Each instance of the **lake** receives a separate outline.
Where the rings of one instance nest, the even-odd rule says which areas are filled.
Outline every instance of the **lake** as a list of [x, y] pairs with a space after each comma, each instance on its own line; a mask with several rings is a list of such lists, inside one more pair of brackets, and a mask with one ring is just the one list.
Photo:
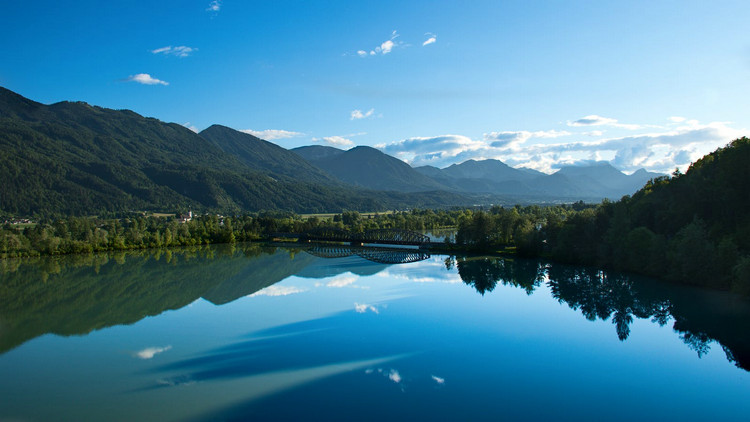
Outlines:
[[655, 280], [531, 260], [430, 255], [413, 250], [378, 250], [332, 246], [300, 249], [240, 245], [97, 255], [0, 261], [0, 420], [120, 420], [124, 421], [301, 420], [461, 420], [747, 420], [750, 409], [750, 303], [727, 293], [666, 284]]

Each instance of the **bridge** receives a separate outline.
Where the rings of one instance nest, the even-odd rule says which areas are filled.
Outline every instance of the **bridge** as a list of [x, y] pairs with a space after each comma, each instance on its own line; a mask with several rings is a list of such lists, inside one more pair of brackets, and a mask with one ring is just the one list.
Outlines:
[[397, 264], [417, 262], [430, 258], [430, 254], [416, 249], [376, 248], [370, 248], [358, 246], [317, 244], [304, 251], [312, 255], [323, 258], [341, 258], [351, 256], [359, 256], [370, 261], [383, 264]]
[[365, 244], [383, 244], [388, 245], [421, 246], [431, 243], [429, 237], [421, 233], [409, 230], [399, 229], [375, 229], [357, 233], [350, 232], [342, 229], [331, 227], [320, 227], [295, 236], [301, 241], [308, 242], [342, 242], [357, 246]]

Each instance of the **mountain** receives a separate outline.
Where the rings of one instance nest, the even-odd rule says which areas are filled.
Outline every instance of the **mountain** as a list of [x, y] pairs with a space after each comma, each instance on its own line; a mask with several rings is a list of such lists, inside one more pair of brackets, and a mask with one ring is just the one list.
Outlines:
[[[340, 153], [328, 153], [321, 158], [308, 160], [313, 164], [349, 184], [375, 190], [410, 192], [446, 190], [445, 186], [434, 180], [420, 173], [404, 162], [394, 157], [388, 155], [374, 148], [365, 146], [359, 146]], [[302, 154], [310, 155], [310, 149], [302, 150]], [[331, 151], [317, 149], [317, 151]]]
[[[470, 201], [461, 195], [444, 193], [412, 195], [366, 191], [329, 185], [330, 178], [321, 171], [298, 161], [296, 157], [262, 143], [264, 149], [254, 154], [240, 143], [246, 139], [219, 127], [203, 132], [209, 140], [180, 125], [147, 118], [128, 110], [113, 110], [78, 102], [66, 102], [44, 105], [25, 98], [4, 88], [0, 88], [0, 181], [0, 214], [23, 215], [86, 215], [137, 210], [213, 210], [232, 213], [272, 209], [281, 209], [299, 212], [318, 212], [351, 210], [379, 210], [419, 206], [424, 207], [464, 204]], [[296, 181], [288, 172], [297, 164], [314, 180]], [[254, 169], [247, 165], [251, 162], [256, 163]]]
[[300, 156], [304, 159], [308, 161], [313, 161], [321, 159], [338, 155], [346, 151], [336, 148], [327, 146], [315, 145], [310, 146], [304, 146], [295, 148], [290, 151], [292, 151]]
[[619, 199], [619, 197], [633, 193], [642, 187], [649, 180], [663, 175], [662, 174], [647, 172], [643, 168], [628, 176], [606, 162], [598, 162], [593, 164], [584, 166], [567, 166], [563, 167], [554, 174], [563, 176], [579, 189], [585, 192], [589, 192], [597, 196], [606, 197], [613, 199]]
[[595, 201], [605, 198], [615, 199], [627, 194], [631, 194], [640, 188], [649, 180], [663, 175], [649, 172], [642, 169], [629, 176], [621, 172], [606, 162], [600, 162], [584, 166], [565, 166], [550, 175], [528, 168], [513, 168], [498, 160], [489, 159], [485, 160], [470, 160], [441, 169], [430, 166], [416, 167], [418, 172], [455, 191], [500, 195], [510, 195], [517, 198], [528, 197], [538, 201], [584, 199], [590, 201]]
[[524, 181], [533, 179], [535, 177], [543, 175], [541, 172], [531, 173], [533, 170], [526, 169], [526, 171], [515, 169], [498, 160], [490, 159], [484, 160], [468, 160], [459, 164], [454, 164], [444, 169], [443, 173], [453, 178], [470, 179], [486, 179], [494, 182], [517, 181]]
[[199, 133], [201, 137], [207, 140], [225, 152], [236, 157], [241, 162], [252, 169], [266, 172], [275, 176], [285, 176], [291, 179], [295, 180], [327, 184], [338, 184], [335, 179], [296, 154], [275, 144], [245, 133], [220, 125], [213, 125]]

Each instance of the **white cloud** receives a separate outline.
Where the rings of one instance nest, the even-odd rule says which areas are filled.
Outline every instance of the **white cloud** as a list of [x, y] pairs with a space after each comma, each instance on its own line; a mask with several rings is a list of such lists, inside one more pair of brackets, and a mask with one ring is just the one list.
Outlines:
[[435, 43], [436, 41], [436, 35], [429, 33], [424, 34], [429, 38], [423, 42], [422, 45], [424, 46]]
[[355, 303], [355, 311], [358, 313], [364, 313], [368, 311], [369, 310], [376, 314], [380, 314], [378, 308], [373, 305]]
[[179, 46], [175, 47], [169, 46], [164, 47], [151, 50], [151, 53], [156, 54], [173, 55], [181, 58], [188, 57], [192, 53], [198, 49], [190, 47], [184, 46]]
[[360, 110], [357, 109], [350, 112], [350, 120], [357, 120], [366, 118], [372, 116], [374, 113], [374, 109], [371, 109], [364, 113]]
[[140, 84], [149, 85], [169, 85], [169, 83], [152, 77], [148, 74], [142, 73], [141, 74], [131, 75], [125, 80], [131, 82], [136, 82]]
[[670, 119], [669, 120], [675, 123], [681, 123], [686, 121], [687, 119], [684, 117], [676, 116], [672, 116], [668, 118]]
[[222, 4], [221, 0], [214, 0], [210, 2], [208, 7], [205, 11], [218, 12], [221, 8]]
[[186, 122], [182, 124], [185, 127], [198, 134], [199, 130], [196, 126], [192, 125], [190, 122]]
[[172, 346], [167, 346], [165, 347], [152, 347], [144, 349], [135, 353], [134, 356], [140, 359], [146, 360], [151, 359], [157, 354], [170, 350]]
[[593, 130], [595, 131], [590, 131], [582, 133], [583, 135], [593, 137], [597, 137], [604, 136], [602, 135], [606, 132], [599, 130]]
[[316, 142], [321, 140], [331, 145], [342, 146], [349, 146], [354, 145], [354, 142], [347, 138], [340, 136], [330, 136], [328, 137], [323, 137], [322, 139], [316, 138], [311, 139]]
[[532, 138], [554, 138], [566, 136], [570, 136], [571, 132], [563, 131], [549, 130], [551, 131], [538, 131], [534, 132], [524, 131], [518, 131], [514, 132], [510, 131], [500, 132], [493, 132], [484, 134], [484, 139], [490, 142], [490, 146], [495, 147], [516, 146]]
[[397, 370], [393, 369], [391, 369], [388, 375], [388, 378], [392, 381], [396, 383], [400, 383], [402, 380], [402, 378]]
[[726, 144], [732, 140], [747, 134], [747, 130], [733, 129], [726, 121], [703, 124], [697, 121], [685, 119], [679, 126], [630, 136], [595, 140], [558, 143], [532, 143], [533, 138], [550, 139], [569, 136], [602, 136], [603, 131], [572, 133], [565, 131], [510, 131], [486, 133], [480, 141], [461, 135], [445, 135], [433, 137], [417, 137], [375, 146], [381, 150], [415, 166], [428, 165], [443, 167], [468, 160], [498, 159], [513, 167], [525, 167], [549, 173], [561, 165], [573, 164], [591, 160], [605, 160], [621, 170], [632, 171], [642, 168], [652, 171], [669, 173], [676, 167], [683, 169], [692, 161]]
[[584, 117], [577, 120], [567, 122], [568, 126], [576, 127], [587, 126], [609, 126], [632, 130], [641, 129], [644, 126], [633, 124], [627, 124], [619, 123], [617, 119], [604, 117], [596, 115], [589, 115]]
[[431, 376], [431, 377], [437, 384], [441, 385], [445, 384], [445, 379], [434, 375]]
[[265, 288], [250, 295], [250, 297], [263, 296], [284, 296], [304, 292], [307, 290], [300, 288], [292, 286], [284, 286], [272, 285]]
[[249, 129], [244, 130], [240, 130], [240, 132], [246, 133], [268, 141], [296, 137], [305, 135], [303, 133], [291, 131], [283, 130], [279, 130], [269, 129], [260, 131]]
[[389, 39], [383, 42], [378, 46], [370, 50], [369, 53], [365, 50], [358, 50], [357, 55], [361, 57], [365, 57], [379, 55], [377, 54], [384, 55], [389, 54], [393, 49], [402, 45], [402, 43], [394, 41], [400, 36], [395, 29], [391, 35]]

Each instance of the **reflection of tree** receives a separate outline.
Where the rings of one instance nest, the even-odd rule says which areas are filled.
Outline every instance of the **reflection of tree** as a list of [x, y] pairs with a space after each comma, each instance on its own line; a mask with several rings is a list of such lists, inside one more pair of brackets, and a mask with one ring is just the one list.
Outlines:
[[[529, 260], [512, 260], [495, 257], [459, 257], [455, 259], [459, 274], [464, 283], [472, 286], [482, 295], [493, 290], [499, 281], [504, 285], [510, 285], [524, 289], [530, 295], [544, 278], [544, 268], [537, 261]], [[445, 260], [448, 270], [453, 264], [453, 257]]]
[[0, 354], [34, 337], [49, 333], [61, 335], [78, 335], [109, 326], [134, 323], [147, 316], [157, 315], [167, 310], [181, 308], [201, 297], [216, 304], [226, 303], [255, 292], [295, 273], [315, 259], [291, 259], [288, 251], [249, 245], [181, 248], [135, 252], [119, 252], [95, 255], [76, 255], [22, 260], [0, 260]]
[[662, 283], [653, 280], [634, 278], [615, 273], [609, 274], [595, 269], [551, 264], [548, 271], [550, 288], [554, 297], [582, 313], [589, 320], [612, 318], [619, 339], [624, 340], [628, 338], [634, 317], [650, 320], [663, 326], [673, 318], [674, 330], [680, 333], [680, 339], [701, 357], [708, 352], [712, 341], [720, 341], [728, 359], [740, 367], [747, 369], [750, 362], [750, 339], [748, 335], [750, 308], [747, 302], [723, 292], [710, 292]]
[[[750, 303], [726, 292], [710, 292], [617, 273], [609, 273], [591, 268], [561, 265], [545, 265], [533, 260], [510, 260], [494, 257], [456, 257], [455, 261], [460, 276], [465, 283], [472, 286], [481, 294], [492, 291], [498, 283], [522, 288], [530, 294], [545, 278], [549, 278], [548, 285], [554, 298], [579, 312], [589, 320], [612, 320], [618, 338], [623, 341], [629, 337], [634, 319], [648, 319], [662, 326], [673, 320], [673, 327], [684, 343], [701, 357], [708, 352], [713, 341], [720, 343], [729, 361], [744, 369], [750, 369]], [[448, 270], [452, 265], [454, 258], [450, 257], [444, 261]]]

